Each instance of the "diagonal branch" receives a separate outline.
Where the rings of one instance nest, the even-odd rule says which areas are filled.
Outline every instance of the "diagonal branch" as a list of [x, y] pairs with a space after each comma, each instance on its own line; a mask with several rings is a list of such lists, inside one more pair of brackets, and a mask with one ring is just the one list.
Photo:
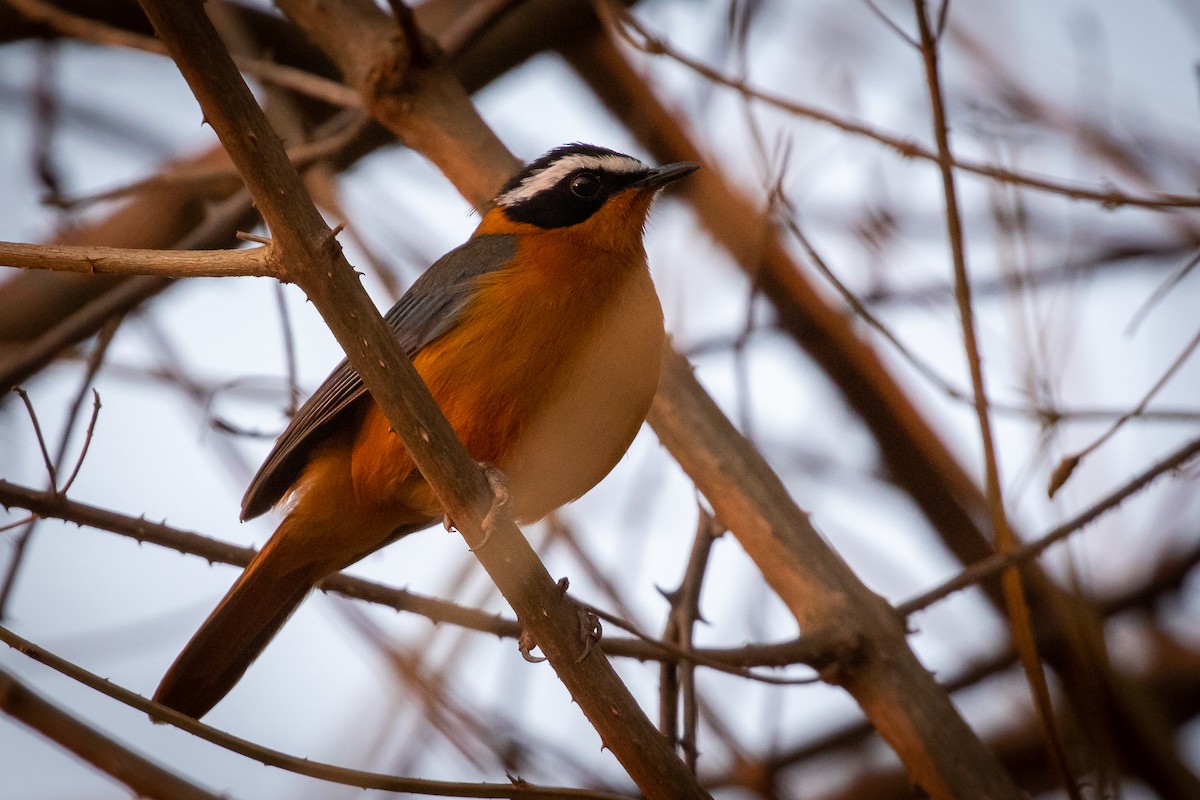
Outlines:
[[625, 796], [580, 789], [533, 786], [522, 781], [514, 784], [454, 782], [419, 779], [348, 768], [287, 754], [232, 735], [157, 703], [83, 669], [0, 625], [0, 641], [27, 656], [95, 690], [154, 718], [171, 724], [214, 744], [267, 765], [328, 782], [361, 788], [437, 796], [464, 798], [509, 798], [516, 800], [531, 798], [580, 798], [584, 800], [629, 800]]
[[698, 384], [685, 359], [668, 349], [664, 354], [663, 380], [649, 420], [663, 443], [708, 499], [718, 521], [732, 532], [805, 631], [834, 627], [858, 643], [857, 649], [821, 675], [846, 689], [903, 761], [911, 778], [934, 798], [1017, 798], [1021, 796], [1003, 769], [953, 707], [947, 695], [909, 649], [904, 625], [889, 604], [862, 584], [844, 562], [825, 543], [765, 461], [737, 431]]
[[[683, 53], [652, 32], [618, 6], [615, 0], [597, 0], [598, 10], [617, 21], [616, 30], [631, 46], [649, 55], [663, 55], [715, 84], [732, 89], [745, 96], [798, 116], [824, 124], [849, 134], [874, 141], [890, 149], [902, 158], [915, 158], [937, 164], [940, 157], [937, 151], [926, 148], [907, 138], [874, 128], [865, 123], [842, 117], [834, 113], [762, 90], [728, 76]], [[1159, 209], [1200, 207], [1200, 196], [1160, 192], [1148, 195], [1139, 195], [1113, 188], [1098, 189], [979, 162], [956, 158], [951, 161], [955, 168], [984, 178], [1066, 197], [1075, 200], [1097, 203], [1106, 208], [1125, 206]]]
[[287, 266], [287, 275], [305, 290], [393, 426], [444, 508], [599, 734], [641, 789], [651, 798], [708, 797], [646, 717], [600, 651], [586, 658], [577, 612], [494, 497], [489, 482], [464, 449], [363, 288], [304, 189], [301, 181], [198, 2], [142, 0], [142, 5], [246, 183], [272, 233], [272, 256]]
[[156, 800], [221, 800], [222, 796], [216, 795], [187, 781], [121, 744], [41, 697], [7, 672], [0, 668], [0, 709], [10, 717], [26, 725], [93, 766], [129, 787], [138, 797]]
[[[950, 551], [965, 565], [989, 557], [994, 551], [982, 524], [987, 512], [982, 492], [871, 346], [857, 335], [851, 319], [827, 301], [789, 254], [778, 236], [768, 237], [761, 248], [749, 247], [745, 231], [762, 229], [761, 211], [716, 165], [709, 164], [687, 187], [701, 222], [747, 274], [751, 275], [778, 313], [779, 326], [805, 350], [839, 388], [851, 408], [863, 419], [878, 444], [880, 456], [893, 481], [911, 496]], [[1100, 622], [1088, 604], [1063, 592], [1033, 564], [1026, 564], [1025, 573], [1034, 602], [1035, 624], [1061, 636], [1047, 638], [1059, 644], [1043, 654], [1058, 672], [1077, 716], [1091, 721], [1084, 728], [1091, 736], [1110, 739], [1137, 755], [1140, 778], [1158, 790], [1196, 793], [1196, 780], [1169, 741], [1163, 726], [1155, 722], [1152, 708], [1139, 702], [1128, 678], [1104, 664]], [[588, 42], [575, 41], [561, 52], [605, 103], [659, 160], [704, 160], [693, 138], [609, 39], [594, 35]], [[982, 585], [994, 604], [1002, 602], [994, 581]]]

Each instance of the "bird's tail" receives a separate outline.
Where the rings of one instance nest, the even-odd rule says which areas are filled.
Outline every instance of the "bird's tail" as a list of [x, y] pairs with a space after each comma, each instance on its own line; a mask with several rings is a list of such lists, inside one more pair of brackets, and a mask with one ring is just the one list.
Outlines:
[[154, 696], [156, 701], [197, 719], [204, 715], [228, 693], [300, 604], [313, 586], [329, 573], [341, 567], [316, 560], [297, 545], [306, 537], [290, 535], [289, 527], [305, 524], [293, 515], [289, 515], [180, 653], [163, 678]]

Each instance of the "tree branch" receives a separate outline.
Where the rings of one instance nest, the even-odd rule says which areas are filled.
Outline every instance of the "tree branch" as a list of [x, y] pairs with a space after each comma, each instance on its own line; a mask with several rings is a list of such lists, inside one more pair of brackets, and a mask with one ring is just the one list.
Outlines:
[[708, 499], [718, 521], [734, 534], [804, 630], [837, 627], [859, 647], [821, 677], [845, 688], [900, 757], [913, 780], [935, 798], [1020, 798], [1017, 788], [950, 703], [948, 697], [910, 651], [901, 619], [887, 603], [863, 586], [840, 558], [828, 547], [763, 459], [742, 437], [697, 384], [686, 361], [668, 348], [664, 355], [663, 379], [649, 419], [660, 439]]
[[166, 722], [223, 748], [273, 767], [325, 781], [359, 788], [437, 796], [471, 798], [511, 798], [515, 800], [530, 798], [579, 798], [583, 800], [628, 800], [627, 796], [579, 789], [533, 786], [523, 782], [512, 784], [454, 782], [418, 779], [347, 768], [281, 752], [232, 735], [150, 700], [86, 670], [44, 649], [0, 625], [0, 641], [29, 657], [103, 694], [142, 712], [159, 721]]
[[19, 721], [131, 789], [139, 797], [160, 800], [223, 800], [219, 796], [189, 782], [117, 742], [41, 697], [4, 670], [0, 668], [0, 708], [13, 719]]
[[91, 274], [135, 275], [172, 278], [252, 276], [281, 277], [273, 267], [266, 248], [214, 251], [184, 250], [154, 250], [49, 244], [29, 244], [0, 241], [0, 266]]

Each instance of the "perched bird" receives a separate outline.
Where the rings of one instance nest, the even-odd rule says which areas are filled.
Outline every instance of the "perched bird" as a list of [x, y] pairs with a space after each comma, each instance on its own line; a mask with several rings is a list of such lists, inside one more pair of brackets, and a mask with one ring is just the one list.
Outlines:
[[[588, 491], [609, 472], [625, 452], [645, 418], [657, 386], [664, 335], [661, 307], [648, 271], [642, 235], [649, 208], [659, 189], [699, 168], [692, 162], [652, 168], [632, 157], [593, 145], [569, 144], [553, 150], [524, 167], [500, 190], [469, 240], [430, 266], [385, 317], [456, 433], [475, 460], [497, 466], [507, 478], [510, 508], [517, 521], [533, 521]], [[278, 528], [175, 660], [157, 689], [155, 700], [198, 719], [227, 694], [316, 583], [396, 539], [444, 518], [442, 509], [406, 449], [352, 367], [344, 360], [299, 410], [251, 482], [242, 503], [243, 521], [282, 503], [286, 514]]]

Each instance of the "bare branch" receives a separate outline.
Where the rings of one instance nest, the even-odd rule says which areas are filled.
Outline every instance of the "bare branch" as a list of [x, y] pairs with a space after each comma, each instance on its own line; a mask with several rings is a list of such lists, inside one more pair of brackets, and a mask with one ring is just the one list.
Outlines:
[[[788, 112], [829, 125], [845, 132], [880, 143], [905, 158], [915, 158], [936, 163], [939, 154], [910, 140], [812, 106], [794, 101], [754, 88], [745, 82], [730, 78], [673, 48], [668, 42], [652, 33], [611, 0], [598, 0], [597, 7], [600, 13], [616, 21], [614, 28], [631, 46], [650, 55], [666, 56], [711, 81]], [[1151, 208], [1200, 208], [1200, 196], [1175, 194], [1162, 192], [1151, 195], [1136, 195], [1113, 188], [1103, 190], [1044, 178], [982, 163], [957, 159], [952, 162], [955, 168], [1001, 182], [1014, 184], [1082, 201], [1098, 203], [1109, 209], [1124, 205]]]
[[1200, 453], [1200, 438], [1188, 443], [1146, 469], [1117, 489], [1111, 492], [1072, 519], [1062, 523], [1035, 540], [1004, 553], [997, 553], [972, 565], [938, 586], [899, 605], [896, 610], [906, 616], [935, 603], [957, 591], [984, 580], [1012, 566], [1037, 557], [1048, 548], [1081, 529], [1143, 489], [1162, 474], [1182, 468]]
[[514, 784], [450, 782], [418, 779], [347, 768], [281, 752], [232, 735], [157, 703], [96, 675], [48, 651], [0, 625], [0, 640], [17, 651], [86, 686], [148, 715], [158, 721], [168, 723], [225, 749], [270, 766], [332, 783], [355, 787], [433, 796], [475, 798], [579, 798], [583, 800], [628, 800], [628, 796], [579, 789], [535, 786], [523, 781]]
[[223, 800], [219, 796], [189, 782], [149, 760], [42, 698], [6, 671], [0, 668], [0, 708], [12, 718], [26, 725], [128, 787], [139, 797], [160, 800]]
[[[7, 0], [10, 4], [32, 21], [41, 22], [67, 36], [100, 44], [117, 46], [165, 56], [168, 49], [154, 37], [140, 35], [66, 12], [43, 0]], [[245, 73], [277, 85], [334, 105], [356, 108], [360, 106], [358, 94], [343, 84], [291, 67], [260, 59], [234, 55], [235, 64]]]
[[1172, 362], [1167, 369], [1133, 408], [1123, 414], [1099, 437], [1083, 449], [1063, 458], [1052, 474], [1047, 490], [1048, 496], [1053, 497], [1066, 482], [1080, 462], [1110, 439], [1127, 422], [1142, 415], [1147, 406], [1158, 392], [1176, 373], [1180, 369], [1200, 343], [1200, 331], [1198, 331]]
[[267, 250], [263, 248], [217, 251], [151, 250], [53, 244], [29, 244], [0, 241], [0, 265], [22, 268], [91, 274], [133, 275], [175, 278], [249, 276], [279, 277]]
[[[947, 232], [955, 279], [955, 295], [960, 317], [963, 342], [970, 373], [975, 410], [984, 457], [986, 504], [996, 546], [1000, 553], [1009, 553], [1017, 547], [1017, 538], [1009, 523], [1000, 480], [998, 463], [975, 325], [963, 232], [939, 68], [939, 51], [928, 17], [924, 0], [912, 0], [920, 37], [920, 48], [930, 100], [930, 108], [945, 201]], [[1050, 757], [1069, 796], [1074, 800], [1081, 800], [1078, 785], [1069, 768], [1060, 732], [1055, 726], [1055, 714], [1037, 645], [1020, 571], [1012, 567], [1000, 574], [1010, 631], [1028, 681], [1043, 728]]]

